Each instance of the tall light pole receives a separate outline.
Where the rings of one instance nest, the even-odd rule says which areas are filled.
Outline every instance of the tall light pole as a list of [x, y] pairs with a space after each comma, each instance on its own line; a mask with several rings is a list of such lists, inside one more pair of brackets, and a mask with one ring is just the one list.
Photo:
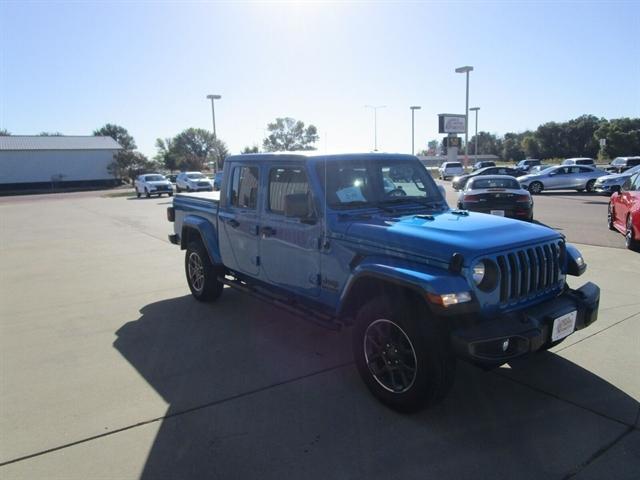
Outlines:
[[[214, 140], [217, 140], [216, 129], [215, 116], [214, 101], [221, 99], [221, 95], [208, 94], [206, 98], [211, 100], [212, 116], [213, 130], [213, 134]], [[218, 172], [218, 153], [216, 150], [215, 161], [215, 166], [214, 164], [215, 170], [213, 171]], [[217, 144], [216, 149], [217, 151]]]
[[469, 99], [469, 72], [473, 71], [473, 66], [465, 66], [454, 69], [456, 73], [466, 73], [466, 92], [465, 127], [465, 163], [467, 163], [468, 151], [468, 147], [467, 143], [468, 139], [468, 121]]
[[415, 143], [414, 138], [414, 118], [415, 110], [417, 110], [421, 109], [421, 106], [410, 106], [410, 108], [412, 116], [412, 155], [414, 155], [414, 147]]
[[214, 101], [217, 100], [221, 99], [221, 95], [217, 95], [209, 94], [206, 98], [211, 100], [212, 113], [213, 127], [213, 132], [214, 138], [217, 138], [216, 132], [215, 113], [214, 105]]
[[386, 105], [381, 105], [375, 106], [369, 105], [365, 105], [365, 108], [369, 108], [373, 109], [374, 113], [374, 151], [377, 151], [377, 110], [381, 108], [386, 108]]
[[475, 151], [474, 149], [476, 163], [478, 160], [478, 112], [480, 109], [480, 107], [473, 107], [469, 109], [471, 111], [475, 111]]

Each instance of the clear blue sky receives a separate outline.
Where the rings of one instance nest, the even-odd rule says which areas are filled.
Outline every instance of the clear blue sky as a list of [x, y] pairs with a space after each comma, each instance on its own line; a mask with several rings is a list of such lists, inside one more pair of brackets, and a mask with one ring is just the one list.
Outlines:
[[427, 140], [437, 138], [437, 112], [464, 112], [464, 75], [453, 73], [456, 66], [472, 64], [470, 106], [480, 106], [480, 129], [498, 133], [534, 128], [546, 121], [563, 121], [587, 112], [602, 117], [640, 116], [640, 2], [454, 2], [380, 3], [376, 2], [328, 3], [284, 2], [272, 4], [250, 2], [37, 2], [0, 0], [0, 126], [16, 134], [34, 134], [44, 130], [84, 135], [110, 121], [127, 127], [144, 153], [155, 155], [155, 138], [172, 136], [189, 126], [211, 128], [211, 113], [206, 94], [215, 92], [223, 97], [216, 105], [217, 131], [233, 152], [261, 141], [266, 124], [279, 116], [291, 116], [316, 125], [321, 136], [320, 151], [365, 151], [373, 148], [373, 114], [364, 104], [387, 104], [378, 117], [379, 148], [389, 151], [410, 151], [410, 104], [424, 107], [416, 115], [416, 149], [424, 148]]

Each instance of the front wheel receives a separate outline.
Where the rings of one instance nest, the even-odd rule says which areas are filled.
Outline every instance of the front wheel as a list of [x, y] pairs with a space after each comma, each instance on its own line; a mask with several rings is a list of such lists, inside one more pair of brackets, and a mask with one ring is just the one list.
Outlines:
[[532, 182], [529, 186], [529, 189], [530, 193], [534, 194], [538, 194], [542, 192], [544, 188], [543, 184], [540, 182], [534, 181], [536, 182]]
[[140, 198], [141, 197], [141, 193], [139, 192], [137, 188], [135, 189], [137, 198]]
[[595, 180], [591, 179], [593, 180], [589, 180], [586, 185], [586, 191], [590, 193], [592, 193], [594, 190]]
[[453, 382], [455, 374], [455, 359], [450, 352], [446, 336], [429, 317], [424, 306], [406, 304], [399, 307], [386, 295], [371, 300], [361, 307], [357, 315], [352, 340], [355, 363], [362, 379], [369, 390], [377, 399], [391, 408], [403, 412], [413, 412], [435, 404], [447, 394]]
[[185, 271], [188, 285], [193, 296], [199, 301], [206, 302], [216, 300], [222, 294], [223, 288], [223, 284], [218, 278], [218, 272], [210, 260], [208, 254], [200, 240], [190, 242], [186, 250], [185, 257]]
[[148, 189], [146, 187], [145, 189], [145, 194], [146, 198], [150, 198], [151, 196], [151, 195]]

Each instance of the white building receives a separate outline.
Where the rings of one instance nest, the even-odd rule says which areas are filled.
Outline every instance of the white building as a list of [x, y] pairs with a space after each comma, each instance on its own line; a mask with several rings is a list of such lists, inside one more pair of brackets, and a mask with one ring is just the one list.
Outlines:
[[123, 148], [113, 138], [106, 136], [12, 136], [0, 136], [0, 191], [40, 188], [110, 185], [114, 183], [114, 176], [108, 172], [108, 166], [113, 162], [115, 154]]

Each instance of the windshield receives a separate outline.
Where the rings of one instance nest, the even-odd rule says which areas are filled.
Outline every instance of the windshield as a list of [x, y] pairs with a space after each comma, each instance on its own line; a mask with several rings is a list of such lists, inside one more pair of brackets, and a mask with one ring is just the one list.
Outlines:
[[629, 169], [625, 172], [624, 173], [628, 175], [632, 175], [638, 172], [640, 172], [640, 164], [634, 167]]
[[327, 178], [325, 183], [325, 162], [319, 163], [317, 169], [318, 174], [323, 185], [326, 183], [328, 205], [333, 208], [343, 208], [356, 206], [373, 207], [383, 204], [410, 202], [441, 202], [442, 198], [435, 183], [422, 164], [416, 161], [379, 160], [378, 159], [360, 161], [354, 160], [327, 162], [326, 167]]
[[505, 188], [512, 189], [521, 189], [519, 182], [514, 179], [498, 178], [490, 179], [492, 178], [477, 178], [472, 180], [472, 181], [468, 187], [468, 190], [475, 189]]
[[190, 179], [203, 179], [207, 178], [202, 174], [200, 173], [195, 173], [191, 174], [187, 174], [187, 177]]
[[150, 182], [157, 181], [161, 181], [165, 180], [165, 177], [161, 175], [147, 175], [145, 178], [146, 181]]

